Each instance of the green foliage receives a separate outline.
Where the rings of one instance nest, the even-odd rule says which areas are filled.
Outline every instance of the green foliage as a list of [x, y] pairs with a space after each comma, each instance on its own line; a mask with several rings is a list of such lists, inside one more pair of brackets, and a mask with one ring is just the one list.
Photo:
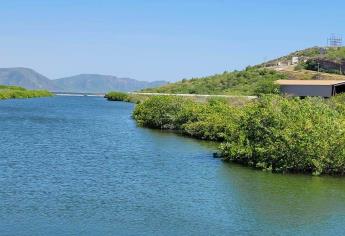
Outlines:
[[105, 95], [105, 99], [106, 98], [111, 101], [122, 101], [129, 102], [130, 100], [130, 98], [128, 94], [126, 93], [121, 92], [117, 92], [113, 91], [114, 92], [110, 92]]
[[278, 84], [272, 82], [275, 82], [271, 80], [262, 80], [258, 82], [254, 91], [255, 96], [256, 95], [265, 94], [279, 94], [280, 92], [280, 88]]
[[316, 71], [320, 70], [321, 72], [322, 68], [318, 65], [320, 64], [315, 60], [309, 60], [303, 64], [304, 68], [304, 69], [309, 70]]
[[[295, 68], [295, 70], [299, 70], [303, 69], [333, 74], [344, 74], [340, 72], [340, 67], [344, 67], [345, 55], [345, 47], [337, 47], [321, 48], [315, 47], [317, 48], [312, 48], [296, 52], [290, 55], [303, 57], [307, 62], [301, 61]], [[287, 57], [286, 59], [291, 59]]]
[[135, 103], [139, 103], [146, 100], [148, 97], [145, 95], [139, 94], [135, 94], [120, 92], [110, 92], [106, 94], [105, 97], [106, 98], [110, 101], [119, 101]]
[[139, 125], [152, 128], [167, 129], [172, 129], [193, 137], [209, 140], [221, 141], [221, 150], [225, 160], [238, 162], [250, 166], [275, 172], [300, 172], [318, 174], [345, 174], [345, 104], [345, 95], [341, 95], [331, 99], [311, 98], [304, 99], [290, 98], [285, 98], [275, 95], [266, 95], [243, 106], [232, 106], [219, 99], [212, 99], [207, 103], [198, 103], [180, 97], [168, 96], [162, 96], [152, 97], [137, 106], [133, 114]]
[[144, 102], [136, 106], [133, 116], [137, 121], [141, 125], [146, 127], [164, 129], [180, 129], [182, 124], [185, 123], [187, 119], [191, 119], [193, 118], [188, 116], [191, 115], [191, 111], [187, 110], [191, 107], [187, 104], [192, 102], [184, 99], [180, 97], [166, 96], [155, 96], [148, 99]]
[[326, 101], [328, 105], [340, 113], [345, 116], [345, 93], [343, 93], [326, 100]]
[[304, 57], [316, 57], [320, 55], [324, 50], [323, 48], [317, 47], [311, 47], [313, 48], [309, 48], [299, 51], [296, 52], [291, 55], [291, 59], [293, 56]]
[[27, 90], [24, 88], [16, 86], [10, 86], [0, 85], [0, 100], [3, 99], [8, 99], [27, 98], [44, 97], [48, 97], [53, 95], [48, 91], [44, 90]]
[[306, 62], [303, 62], [299, 63], [299, 64], [295, 66], [294, 70], [296, 71], [300, 71], [304, 69], [307, 69], [308, 66]]
[[10, 86], [4, 85], [0, 85], [0, 90], [5, 90], [3, 89], [10, 90], [18, 90], [25, 91], [26, 89], [22, 87], [16, 86]]
[[142, 91], [149, 92], [181, 94], [218, 94], [241, 95], [256, 95], [262, 93], [278, 93], [274, 81], [281, 79], [286, 79], [286, 76], [278, 72], [272, 70], [260, 68], [249, 67], [243, 71], [225, 72], [222, 74], [197, 79], [185, 80], [175, 83], [171, 83], [162, 87], [146, 89]]
[[327, 49], [327, 52], [325, 56], [327, 59], [334, 60], [345, 60], [345, 47], [338, 47], [336, 48], [331, 48]]
[[234, 132], [236, 125], [236, 121], [239, 117], [240, 111], [241, 110], [234, 106], [230, 106], [227, 102], [217, 99], [213, 100], [210, 100], [208, 104], [192, 104], [192, 106], [198, 106], [197, 112], [193, 112], [194, 116], [194, 119], [189, 121], [182, 126], [184, 133], [190, 136], [202, 139], [208, 140], [219, 141], [223, 141]]
[[315, 174], [345, 174], [345, 149], [343, 148], [345, 144], [344, 116], [322, 99], [309, 98], [304, 100], [296, 99], [288, 99], [277, 96], [271, 97], [266, 97], [261, 98], [257, 101], [245, 107], [243, 114], [238, 124], [238, 130], [233, 135], [228, 137], [227, 142], [223, 143], [221, 148], [226, 159], [238, 162], [251, 166], [270, 169], [275, 172], [307, 172]]
[[[340, 67], [343, 67], [341, 63], [336, 60], [329, 60], [329, 58], [326, 62], [324, 59], [309, 59], [308, 61], [299, 66], [302, 66], [307, 70], [317, 71], [325, 73], [336, 74], [342, 74], [344, 73], [340, 71]], [[326, 65], [324, 64], [328, 64], [328, 66]]]

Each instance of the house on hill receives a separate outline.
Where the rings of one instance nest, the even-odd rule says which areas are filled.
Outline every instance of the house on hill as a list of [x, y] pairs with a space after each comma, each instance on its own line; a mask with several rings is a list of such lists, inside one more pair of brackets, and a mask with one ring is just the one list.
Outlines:
[[336, 95], [345, 92], [345, 80], [277, 80], [276, 82], [280, 87], [280, 93], [290, 96], [296, 96], [300, 97], [315, 96], [328, 98]]

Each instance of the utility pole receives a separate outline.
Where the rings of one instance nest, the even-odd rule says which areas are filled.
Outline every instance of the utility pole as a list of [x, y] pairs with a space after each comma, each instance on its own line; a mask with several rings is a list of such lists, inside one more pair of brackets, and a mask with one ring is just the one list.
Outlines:
[[340, 75], [342, 75], [342, 65], [340, 61], [339, 68]]

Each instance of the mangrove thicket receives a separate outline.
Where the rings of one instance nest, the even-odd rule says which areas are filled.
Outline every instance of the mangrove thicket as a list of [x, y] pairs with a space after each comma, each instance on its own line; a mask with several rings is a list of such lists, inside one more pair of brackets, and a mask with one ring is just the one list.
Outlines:
[[185, 98], [170, 96], [154, 96], [137, 105], [132, 115], [139, 125], [152, 128], [175, 130], [184, 134], [201, 139], [217, 141], [221, 142], [220, 149], [224, 160], [236, 162], [249, 166], [275, 172], [296, 172], [311, 173], [317, 175], [326, 174], [345, 175], [345, 105], [345, 96], [341, 95], [328, 100], [320, 98], [308, 98], [304, 99], [294, 98], [287, 98], [276, 95], [264, 95], [241, 106], [230, 105], [221, 99], [212, 99], [207, 103], [197, 103]]

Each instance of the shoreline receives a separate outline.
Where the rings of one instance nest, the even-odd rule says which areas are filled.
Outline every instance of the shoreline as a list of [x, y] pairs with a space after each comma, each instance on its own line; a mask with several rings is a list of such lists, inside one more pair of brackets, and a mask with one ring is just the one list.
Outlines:
[[0, 85], [0, 100], [15, 99], [25, 99], [43, 97], [50, 97], [54, 95], [50, 92], [46, 90], [30, 90], [20, 87], [16, 86], [12, 86]]
[[[215, 141], [220, 144], [219, 150], [224, 161], [239, 163], [246, 166], [274, 173], [297, 173], [317, 175], [345, 176], [345, 161], [343, 161], [343, 148], [345, 144], [345, 139], [342, 127], [345, 117], [342, 103], [345, 96], [339, 96], [329, 100], [317, 98], [305, 99], [286, 98], [276, 95], [261, 97], [243, 106], [230, 105], [219, 99], [211, 100], [207, 103], [199, 103], [185, 98], [170, 96], [154, 96], [138, 104], [132, 114], [138, 125], [145, 127], [164, 130], [173, 130], [186, 136], [203, 140]], [[316, 148], [315, 143], [320, 143]]]

